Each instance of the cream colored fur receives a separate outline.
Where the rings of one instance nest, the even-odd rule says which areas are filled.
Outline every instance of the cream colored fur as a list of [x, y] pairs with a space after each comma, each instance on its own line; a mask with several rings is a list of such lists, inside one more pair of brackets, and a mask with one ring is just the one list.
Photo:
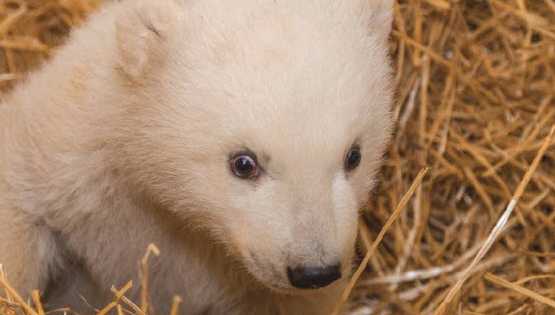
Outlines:
[[[138, 262], [150, 242], [158, 244], [163, 255], [152, 262], [152, 299], [156, 314], [166, 314], [174, 293], [183, 296], [183, 314], [328, 314], [351, 270], [359, 207], [366, 201], [390, 131], [390, 70], [386, 49], [391, 20], [391, 0], [238, 0], [232, 1], [210, 0], [139, 0], [110, 4], [77, 31], [51, 61], [3, 100], [0, 110], [0, 261], [13, 284], [26, 294], [36, 287], [44, 291], [49, 305], [67, 304], [90, 314], [78, 294], [86, 295], [89, 304], [98, 307], [111, 298], [108, 288], [136, 278]], [[287, 265], [325, 265], [341, 259], [344, 279], [315, 292], [293, 289], [287, 279]], [[235, 178], [229, 170], [229, 155], [247, 147], [257, 154], [266, 172], [256, 182]], [[362, 147], [362, 165], [349, 175], [343, 169], [345, 155], [355, 141]]]

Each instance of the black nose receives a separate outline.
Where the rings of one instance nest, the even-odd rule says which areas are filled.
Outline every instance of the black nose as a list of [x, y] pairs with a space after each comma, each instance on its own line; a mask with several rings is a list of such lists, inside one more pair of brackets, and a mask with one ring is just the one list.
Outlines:
[[340, 263], [335, 265], [333, 265], [322, 267], [305, 267], [287, 268], [288, 277], [292, 285], [297, 288], [304, 289], [315, 289], [324, 287], [339, 279], [341, 276]]

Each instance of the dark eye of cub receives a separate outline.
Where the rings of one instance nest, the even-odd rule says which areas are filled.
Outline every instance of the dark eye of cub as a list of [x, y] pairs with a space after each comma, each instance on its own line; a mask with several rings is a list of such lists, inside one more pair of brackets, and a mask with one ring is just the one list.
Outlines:
[[351, 148], [351, 149], [348, 153], [345, 160], [345, 168], [347, 171], [351, 171], [357, 168], [361, 162], [362, 156], [359, 146], [355, 146]]
[[255, 155], [251, 153], [239, 153], [231, 158], [230, 163], [230, 168], [234, 175], [242, 179], [253, 179], [259, 176], [259, 168], [257, 164], [257, 160]]

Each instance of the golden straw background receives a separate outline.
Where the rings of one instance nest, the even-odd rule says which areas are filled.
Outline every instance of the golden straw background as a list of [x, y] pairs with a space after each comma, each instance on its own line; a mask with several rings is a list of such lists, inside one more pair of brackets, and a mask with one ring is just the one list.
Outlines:
[[[446, 314], [555, 314], [555, 156], [554, 141], [548, 135], [555, 122], [555, 0], [399, 0], [395, 7], [395, 24], [392, 36], [392, 54], [398, 93], [394, 111], [396, 130], [378, 186], [363, 216], [368, 229], [363, 229], [362, 239], [368, 248], [397, 207], [399, 216], [385, 231], [384, 238], [368, 260], [368, 267], [350, 295], [349, 315], [376, 314], [439, 314], [441, 303], [466, 270], [468, 278], [454, 291], [453, 300], [441, 310]], [[0, 0], [0, 90], [7, 91], [20, 82], [23, 76], [53, 55], [72, 27], [78, 26], [103, 1], [99, 0]], [[33, 302], [28, 304], [13, 293], [0, 270], [0, 315], [24, 314], [41, 315], [45, 312], [36, 294]], [[475, 267], [467, 270], [512, 199], [521, 191], [522, 196], [499, 237]], [[148, 313], [147, 301], [133, 303], [124, 297], [128, 287], [114, 290], [115, 301], [102, 310], [91, 310], [91, 314], [110, 312], [140, 314]], [[530, 181], [524, 190], [516, 191], [528, 171]], [[418, 173], [428, 167], [428, 172], [420, 184], [415, 182]], [[403, 196], [411, 197], [405, 207], [398, 207]], [[405, 196], [412, 184], [414, 194]], [[530, 167], [537, 155], [537, 168]], [[365, 253], [361, 246], [361, 260]]]

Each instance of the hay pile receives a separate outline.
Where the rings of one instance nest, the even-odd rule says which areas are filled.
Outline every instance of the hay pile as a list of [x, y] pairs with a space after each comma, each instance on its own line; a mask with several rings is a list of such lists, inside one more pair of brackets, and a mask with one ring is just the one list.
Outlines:
[[[476, 255], [510, 201], [555, 121], [555, 2], [551, 0], [400, 0], [395, 9], [395, 28], [392, 42], [399, 98], [394, 110], [397, 129], [382, 176], [382, 182], [373, 196], [364, 217], [369, 229], [369, 238], [374, 239], [419, 172], [426, 167], [430, 169], [397, 220], [391, 226], [377, 250], [370, 258], [367, 271], [351, 294], [351, 314], [433, 314]], [[446, 309], [446, 314], [555, 314], [555, 148], [547, 148], [536, 169], [532, 169], [530, 181], [499, 239], [478, 263]], [[52, 47], [59, 45], [70, 28], [78, 24], [99, 4], [100, 0], [1, 0], [0, 5], [0, 89], [8, 89], [20, 79], [21, 75], [49, 56]], [[0, 298], [0, 314], [11, 308]]]
[[[412, 202], [389, 232], [378, 253], [371, 259], [368, 277], [361, 281], [354, 297], [356, 304], [363, 305], [361, 314], [369, 314], [371, 309], [377, 314], [431, 314], [439, 305], [446, 293], [475, 255], [508, 204], [547, 134], [555, 123], [555, 3], [551, 0], [499, 0], [481, 1], [405, 0], [396, 5], [395, 31], [393, 35], [399, 97], [395, 112], [397, 131], [383, 174], [383, 181], [366, 213], [367, 223], [377, 232], [419, 170], [428, 165], [431, 169]], [[555, 302], [541, 299], [555, 297], [555, 151], [552, 147], [546, 153], [500, 239], [473, 272], [452, 304], [449, 314], [555, 314]]]

